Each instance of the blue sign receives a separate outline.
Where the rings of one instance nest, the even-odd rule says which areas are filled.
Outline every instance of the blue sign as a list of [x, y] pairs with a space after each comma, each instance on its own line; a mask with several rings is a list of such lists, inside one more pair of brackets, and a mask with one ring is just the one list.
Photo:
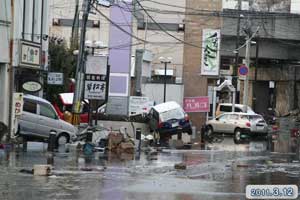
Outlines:
[[240, 66], [239, 69], [239, 74], [242, 75], [247, 75], [249, 70], [248, 71], [248, 67], [244, 65], [242, 66]]

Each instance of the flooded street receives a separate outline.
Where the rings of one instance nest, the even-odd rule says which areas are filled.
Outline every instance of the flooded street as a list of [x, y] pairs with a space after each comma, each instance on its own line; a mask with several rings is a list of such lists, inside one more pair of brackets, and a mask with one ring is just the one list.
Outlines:
[[[53, 175], [48, 177], [37, 176], [19, 171], [23, 169], [31, 170], [34, 164], [45, 164], [49, 163], [45, 146], [39, 143], [30, 143], [27, 152], [13, 152], [7, 153], [0, 149], [0, 199], [16, 200], [27, 199], [34, 200], [43, 199], [47, 200], [58, 199], [82, 200], [87, 199], [91, 200], [104, 199], [140, 199], [147, 200], [157, 199], [212, 200], [225, 199], [236, 200], [245, 199], [245, 187], [249, 184], [293, 184], [300, 185], [300, 163], [293, 161], [293, 155], [256, 151], [249, 151], [249, 144], [235, 145], [228, 138], [222, 144], [211, 145], [211, 150], [165, 150], [151, 157], [142, 152], [140, 158], [133, 158], [129, 155], [120, 155], [96, 153], [91, 157], [87, 157], [73, 153], [55, 153]], [[186, 170], [175, 170], [174, 165], [178, 163], [184, 163], [188, 166]]]

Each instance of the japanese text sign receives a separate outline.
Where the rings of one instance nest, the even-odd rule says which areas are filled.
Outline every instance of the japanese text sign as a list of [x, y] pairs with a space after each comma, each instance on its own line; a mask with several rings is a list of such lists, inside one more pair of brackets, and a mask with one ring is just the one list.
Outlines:
[[204, 96], [206, 97], [188, 97], [184, 98], [184, 108], [185, 112], [209, 112], [210, 110], [209, 97]]

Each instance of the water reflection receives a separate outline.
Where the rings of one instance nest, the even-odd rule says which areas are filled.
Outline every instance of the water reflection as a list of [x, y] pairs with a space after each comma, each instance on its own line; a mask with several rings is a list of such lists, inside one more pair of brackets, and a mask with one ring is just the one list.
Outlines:
[[[245, 188], [247, 184], [300, 184], [300, 164], [291, 164], [291, 155], [275, 155], [267, 153], [208, 151], [191, 151], [159, 153], [153, 159], [142, 152], [138, 160], [133, 154], [121, 154], [97, 152], [90, 156], [85, 156], [79, 152], [75, 151], [66, 152], [63, 150], [50, 154], [41, 150], [29, 150], [26, 152], [13, 152], [0, 150], [0, 199], [46, 199], [72, 199], [76, 200], [87, 199], [169, 199], [174, 200], [180, 199], [193, 200], [244, 199]], [[55, 176], [45, 177], [35, 177], [29, 174], [20, 173], [20, 169], [32, 169], [34, 164], [53, 164]], [[174, 170], [174, 164], [182, 162], [188, 165], [187, 170]]]

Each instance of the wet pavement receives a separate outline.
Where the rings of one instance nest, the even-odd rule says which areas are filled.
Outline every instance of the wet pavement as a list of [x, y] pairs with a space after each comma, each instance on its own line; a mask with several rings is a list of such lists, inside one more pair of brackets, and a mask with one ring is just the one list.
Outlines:
[[[264, 151], [250, 151], [250, 144], [234, 145], [232, 140], [226, 138], [223, 143], [210, 145], [209, 150], [164, 150], [156, 156], [148, 156], [142, 153], [139, 159], [128, 154], [118, 155], [112, 154], [96, 153], [91, 157], [86, 157], [81, 154], [72, 153], [55, 153], [53, 175], [48, 177], [36, 176], [19, 172], [23, 169], [32, 169], [34, 164], [46, 164], [50, 161], [45, 146], [37, 143], [30, 143], [27, 152], [5, 152], [0, 149], [0, 199], [19, 200], [51, 200], [55, 199], [62, 200], [92, 200], [105, 199], [109, 200], [136, 199], [150, 200], [154, 199], [169, 200], [217, 200], [221, 199], [236, 200], [245, 199], [245, 187], [249, 184], [293, 184], [300, 185], [300, 162], [295, 162], [292, 154], [282, 154]], [[174, 164], [183, 162], [187, 164], [187, 170], [174, 170]]]

